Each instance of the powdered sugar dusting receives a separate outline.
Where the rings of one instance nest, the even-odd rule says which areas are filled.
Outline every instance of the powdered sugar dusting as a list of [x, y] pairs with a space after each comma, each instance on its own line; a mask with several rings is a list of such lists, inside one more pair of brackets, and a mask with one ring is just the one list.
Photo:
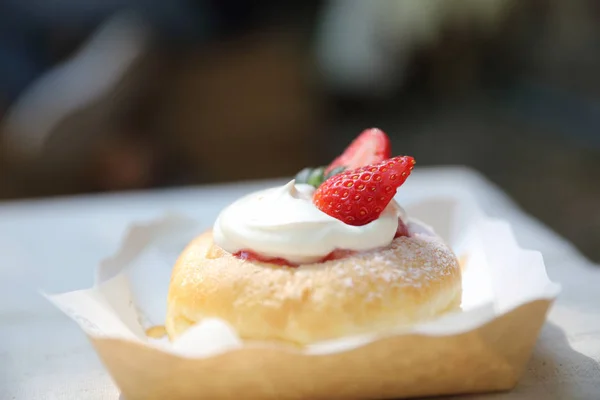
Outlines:
[[[324, 262], [290, 267], [250, 261], [245, 262], [222, 250], [211, 241], [199, 238], [198, 254], [192, 251], [181, 256], [171, 281], [172, 286], [191, 286], [200, 310], [185, 318], [196, 320], [203, 317], [203, 310], [219, 310], [237, 327], [261, 326], [261, 335], [271, 336], [290, 335], [300, 342], [312, 341], [316, 330], [319, 337], [337, 336], [342, 328], [346, 334], [353, 332], [357, 333], [385, 327], [391, 324], [402, 324], [427, 319], [447, 309], [454, 298], [452, 291], [460, 284], [460, 267], [452, 251], [435, 235], [414, 231], [408, 236], [395, 238], [387, 247], [352, 254], [347, 257]], [[192, 292], [185, 288], [180, 291], [182, 297]], [[323, 315], [331, 324], [319, 322]], [[198, 265], [199, 254], [206, 255]], [[170, 299], [171, 304], [177, 300], [177, 295]]]
[[[358, 253], [345, 258], [319, 263], [302, 265], [296, 268], [248, 262], [243, 262], [231, 255], [224, 252], [220, 257], [214, 259], [215, 264], [210, 264], [200, 269], [191, 267], [182, 278], [181, 285], [200, 285], [207, 293], [216, 290], [233, 290], [236, 294], [233, 306], [242, 310], [259, 304], [263, 307], [277, 309], [283, 307], [291, 307], [292, 302], [302, 308], [341, 307], [350, 299], [360, 297], [365, 305], [398, 297], [392, 294], [438, 285], [460, 273], [456, 257], [437, 235], [421, 229], [410, 230], [411, 226], [416, 223], [411, 221], [409, 228], [411, 235], [395, 238], [389, 246]], [[232, 261], [239, 268], [230, 268]], [[190, 261], [195, 262], [195, 257]]]
[[[331, 296], [342, 296], [349, 290], [355, 293], [360, 292], [367, 303], [380, 298], [392, 288], [401, 289], [426, 287], [440, 282], [457, 272], [458, 264], [456, 257], [440, 238], [431, 232], [417, 227], [410, 236], [397, 238], [386, 248], [372, 250], [355, 254], [348, 258], [321, 263], [301, 266], [295, 269], [283, 269], [288, 278], [297, 284], [287, 287], [281, 294], [285, 297], [297, 297], [298, 283], [310, 278], [313, 282], [310, 292], [313, 299]], [[319, 294], [320, 290], [328, 294]], [[411, 226], [418, 223], [411, 221]]]

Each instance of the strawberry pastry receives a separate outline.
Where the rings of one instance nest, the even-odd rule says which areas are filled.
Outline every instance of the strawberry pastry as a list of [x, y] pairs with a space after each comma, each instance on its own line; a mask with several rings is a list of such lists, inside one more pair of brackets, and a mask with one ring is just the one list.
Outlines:
[[285, 185], [249, 194], [230, 205], [221, 212], [212, 229], [193, 240], [180, 256], [173, 270], [169, 291], [166, 327], [171, 340], [205, 318], [219, 318], [229, 323], [243, 339], [280, 341], [302, 345], [345, 336], [384, 331], [424, 321], [458, 308], [461, 298], [461, 273], [456, 257], [432, 229], [407, 216], [394, 197], [413, 169], [416, 160], [408, 156], [391, 157], [390, 142], [386, 134], [379, 129], [368, 129], [352, 142], [345, 152], [326, 167], [306, 169]]

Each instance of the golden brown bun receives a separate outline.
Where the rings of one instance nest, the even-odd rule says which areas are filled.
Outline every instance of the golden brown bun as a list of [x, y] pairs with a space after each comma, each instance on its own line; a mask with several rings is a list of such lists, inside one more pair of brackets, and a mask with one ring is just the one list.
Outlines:
[[461, 293], [461, 274], [458, 262], [451, 250], [438, 239], [421, 235], [396, 238], [388, 248], [364, 252], [338, 260], [304, 265], [294, 268], [239, 259], [214, 244], [211, 232], [206, 232], [192, 241], [180, 256], [174, 268], [169, 289], [166, 328], [170, 338], [174, 339], [192, 325], [208, 317], [218, 317], [232, 324], [242, 339], [277, 340], [303, 344], [350, 335], [387, 329], [429, 319], [460, 305]]

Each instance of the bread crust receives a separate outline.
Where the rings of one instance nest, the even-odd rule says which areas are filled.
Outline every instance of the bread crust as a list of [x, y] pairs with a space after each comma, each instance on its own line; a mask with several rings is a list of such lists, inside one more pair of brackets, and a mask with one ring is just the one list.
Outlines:
[[256, 340], [273, 340], [306, 344], [339, 337], [381, 330], [428, 320], [460, 305], [461, 295], [461, 272], [457, 259], [450, 249], [438, 238], [426, 235], [396, 238], [388, 247], [360, 253], [341, 259], [305, 265], [295, 268], [239, 259], [213, 243], [212, 232], [208, 231], [195, 238], [180, 255], [173, 270], [169, 290], [166, 329], [172, 341], [192, 325], [207, 317], [217, 317], [231, 324], [242, 338]]

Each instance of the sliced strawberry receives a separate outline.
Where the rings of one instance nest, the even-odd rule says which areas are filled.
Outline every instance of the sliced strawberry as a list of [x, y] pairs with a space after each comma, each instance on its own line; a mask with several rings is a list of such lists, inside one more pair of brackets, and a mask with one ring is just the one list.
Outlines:
[[[264, 257], [257, 254], [249, 250], [242, 250], [232, 254], [236, 257], [242, 260], [249, 261], [265, 263], [294, 268], [301, 266], [291, 262], [283, 258], [276, 258]], [[355, 252], [351, 250], [336, 249], [330, 253], [318, 262], [323, 262], [342, 259], [350, 256], [354, 254]]]
[[371, 128], [365, 130], [347, 147], [345, 151], [328, 166], [325, 171], [326, 174], [339, 167], [343, 167], [347, 169], [353, 169], [364, 166], [378, 163], [391, 157], [391, 146], [390, 141], [386, 133], [379, 129], [375, 128]]
[[395, 195], [398, 187], [403, 184], [413, 169], [415, 162], [414, 158], [407, 156], [398, 156], [379, 163], [351, 170], [345, 171], [326, 180], [322, 185], [318, 187], [313, 196], [313, 203], [323, 212], [350, 225], [361, 226], [376, 220]]
[[279, 265], [280, 266], [297, 267], [297, 265], [283, 258], [276, 258], [264, 257], [257, 254], [251, 251], [247, 250], [242, 250], [232, 254], [236, 257], [243, 260], [253, 261], [266, 263]]

